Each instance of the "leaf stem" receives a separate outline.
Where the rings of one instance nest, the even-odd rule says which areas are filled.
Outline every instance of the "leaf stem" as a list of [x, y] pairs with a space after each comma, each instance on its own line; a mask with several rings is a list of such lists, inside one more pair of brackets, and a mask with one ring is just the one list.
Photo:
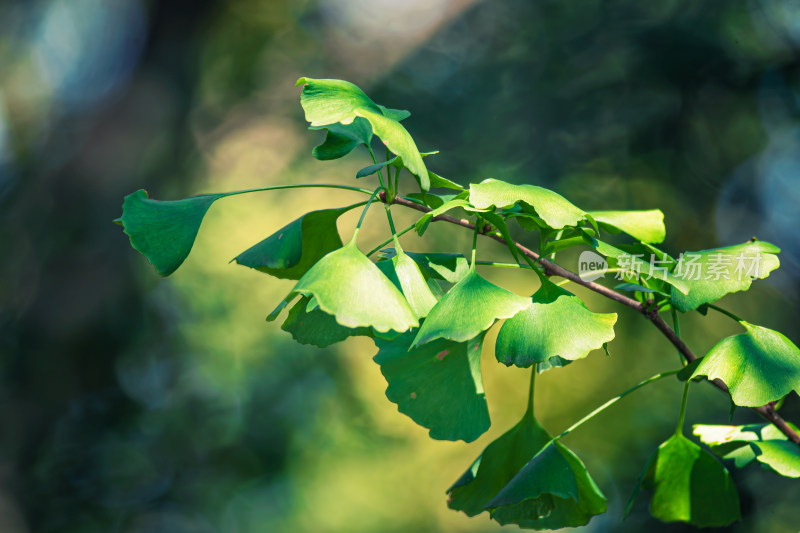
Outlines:
[[[367, 145], [366, 146], [367, 148], [373, 161], [373, 164], [377, 164], [377, 160], [373, 150], [371, 146]], [[384, 188], [385, 188], [385, 186], [383, 178], [381, 169], [378, 169], [377, 172], [379, 178], [380, 186]]]
[[415, 228], [415, 224], [411, 224], [411, 225], [405, 228], [380, 244], [376, 246], [376, 247], [366, 254], [368, 257], [381, 250], [385, 246], [389, 244], [394, 240], [395, 236], [399, 237], [412, 230]]
[[729, 311], [710, 303], [704, 305], [708, 306], [707, 307], [727, 316], [732, 319], [738, 322], [745, 322], [742, 318]]
[[586, 422], [609, 407], [613, 405], [629, 394], [651, 383], [666, 377], [677, 374], [682, 369], [676, 369], [655, 375], [637, 384], [623, 392], [617, 396], [609, 400], [576, 422], [552, 440], [558, 440], [579, 427]]
[[[679, 319], [678, 314], [676, 309], [673, 304], [671, 308], [671, 313], [673, 321], [675, 334], [679, 339], [681, 335], [680, 328]], [[678, 352], [679, 360], [684, 367], [687, 364], [679, 350]]]
[[263, 187], [243, 190], [225, 193], [226, 196], [232, 196], [249, 193], [284, 189], [307, 188], [326, 188], [350, 190], [367, 194], [373, 194], [371, 190], [362, 188], [335, 184], [294, 184], [292, 185], [283, 185]]
[[687, 380], [685, 383], [682, 398], [680, 411], [678, 423], [674, 434], [683, 434], [683, 429], [684, 425], [686, 408], [688, 395], [689, 387], [691, 380]]
[[363, 209], [352, 238], [351, 240], [355, 241], [362, 224], [369, 209], [371, 205], [381, 190], [385, 190], [385, 187], [378, 187], [373, 192], [366, 204], [365, 208]]
[[531, 369], [531, 373], [529, 389], [529, 394], [527, 411], [529, 415], [535, 419], [534, 408], [535, 383], [536, 371], [535, 364]]
[[472, 250], [472, 254], [471, 269], [474, 270], [475, 268], [477, 242], [477, 238], [481, 221], [480, 217], [477, 217], [474, 229], [473, 237]]

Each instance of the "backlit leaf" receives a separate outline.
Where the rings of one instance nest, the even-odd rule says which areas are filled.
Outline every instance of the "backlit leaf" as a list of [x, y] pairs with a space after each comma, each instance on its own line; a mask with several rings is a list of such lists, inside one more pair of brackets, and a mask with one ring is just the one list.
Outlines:
[[337, 229], [336, 221], [342, 214], [356, 206], [349, 206], [343, 208], [322, 210], [309, 212], [288, 224], [260, 242], [240, 254], [234, 259], [237, 263], [283, 279], [298, 279], [326, 254], [342, 247], [342, 242]]
[[489, 415], [482, 382], [480, 365], [482, 336], [463, 343], [441, 340], [408, 350], [415, 334], [410, 332], [391, 342], [375, 339], [379, 350], [375, 359], [388, 383], [386, 394], [389, 400], [398, 405], [398, 410], [407, 415], [418, 424], [430, 430], [430, 437], [436, 439], [474, 441], [490, 427]]
[[[800, 446], [788, 441], [787, 437], [772, 424], [754, 424], [741, 426], [694, 425], [694, 433], [720, 457], [734, 460], [737, 467], [743, 467], [756, 460], [769, 467], [780, 475], [792, 478], [800, 478]], [[789, 423], [791, 428], [798, 432], [797, 427]]]
[[691, 377], [706, 376], [710, 380], [720, 378], [728, 387], [735, 405], [754, 407], [764, 405], [772, 401], [777, 401], [793, 390], [800, 392], [800, 349], [791, 341], [779, 332], [744, 322], [740, 322], [746, 329], [745, 333], [725, 338], [712, 347]]
[[[647, 279], [653, 279], [662, 281], [674, 287], [683, 293], [688, 293], [690, 284], [682, 278], [675, 276], [669, 269], [669, 265], [662, 265], [656, 262], [662, 258], [652, 255], [653, 263], [650, 262], [651, 256], [632, 249], [629, 251], [621, 247], [617, 247], [596, 239], [591, 239], [591, 245], [600, 254], [608, 259], [609, 266], [618, 268], [624, 271], [623, 275], [624, 279], [634, 279], [638, 276]], [[676, 290], [671, 292], [675, 294]]]
[[365, 119], [370, 123], [373, 133], [379, 137], [391, 152], [401, 157], [406, 168], [416, 176], [422, 190], [426, 191], [430, 189], [430, 179], [421, 155], [408, 131], [399, 123], [398, 118], [408, 116], [396, 110], [390, 110], [374, 103], [363, 91], [353, 84], [342, 80], [300, 78], [296, 85], [303, 85], [301, 101], [307, 120], [314, 126], [324, 126], [340, 122], [346, 125], [351, 123], [358, 117]]
[[777, 256], [781, 249], [769, 243], [761, 241], [749, 241], [743, 244], [693, 252], [685, 252], [681, 257], [673, 273], [685, 282], [689, 290], [687, 294], [672, 293], [672, 303], [677, 309], [684, 312], [696, 309], [706, 303], [713, 302], [730, 293], [749, 290], [753, 279], [764, 279], [781, 264]]
[[334, 316], [337, 323], [348, 328], [371, 327], [378, 333], [403, 332], [418, 326], [418, 321], [402, 294], [388, 278], [357, 248], [354, 239], [347, 245], [326, 255], [305, 273], [282, 303], [269, 315], [268, 320], [274, 320], [282, 308], [298, 294], [315, 297], [320, 309], [326, 313]]
[[543, 221], [550, 227], [554, 229], [560, 229], [566, 226], [572, 226], [584, 219], [585, 213], [560, 195], [548, 189], [532, 185], [516, 185], [493, 179], [487, 179], [479, 184], [470, 184], [470, 201], [472, 205], [479, 209], [489, 208], [493, 206], [499, 208], [507, 208], [519, 203], [524, 208], [529, 205]]
[[664, 222], [664, 213], [657, 209], [652, 210], [630, 211], [594, 211], [588, 212], [603, 229], [614, 232], [622, 231], [643, 242], [650, 243], [660, 243], [664, 241], [666, 233]]
[[587, 356], [591, 351], [602, 348], [604, 344], [614, 339], [614, 325], [617, 319], [616, 313], [604, 314], [590, 312], [578, 297], [543, 278], [541, 288], [533, 295], [531, 307], [506, 320], [499, 332], [495, 347], [495, 351], [498, 361], [510, 366], [528, 367], [535, 363], [544, 363], [556, 356], [566, 360], [576, 360]]
[[660, 446], [650, 459], [640, 480], [626, 507], [626, 515], [630, 510], [633, 502], [641, 489], [654, 491], [650, 503], [650, 511], [653, 516], [664, 522], [687, 522], [699, 527], [717, 527], [727, 525], [741, 518], [738, 493], [726, 468], [710, 453], [704, 450], [681, 434], [675, 434]]
[[448, 291], [430, 312], [415, 338], [414, 345], [421, 345], [439, 338], [462, 342], [471, 339], [492, 326], [496, 320], [513, 316], [531, 305], [531, 300], [516, 295], [489, 282], [476, 273], [473, 267], [466, 276]]
[[426, 317], [437, 301], [419, 267], [416, 262], [401, 250], [397, 250], [395, 254], [391, 259], [380, 261], [375, 265], [386, 275], [403, 294], [417, 317], [422, 318]]
[[190, 252], [203, 219], [212, 203], [228, 194], [207, 194], [174, 201], [161, 201], [150, 199], [145, 190], [139, 190], [125, 197], [123, 205], [123, 214], [118, 220], [129, 237], [132, 247], [144, 255], [162, 276], [167, 276], [174, 272], [183, 262]]

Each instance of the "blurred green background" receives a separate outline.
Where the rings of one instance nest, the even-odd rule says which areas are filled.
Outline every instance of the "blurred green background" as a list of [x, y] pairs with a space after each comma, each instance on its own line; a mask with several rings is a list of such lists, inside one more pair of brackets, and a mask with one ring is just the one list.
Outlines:
[[[484, 373], [493, 427], [474, 444], [436, 442], [387, 401], [371, 341], [355, 338], [325, 350], [298, 345], [265, 316], [292, 286], [227, 261], [307, 210], [357, 201], [351, 193], [326, 191], [261, 193], [222, 200], [210, 210], [190, 258], [174, 276], [161, 280], [115, 224], [124, 195], [143, 187], [159, 199], [285, 183], [309, 181], [349, 183], [369, 157], [359, 153], [337, 162], [318, 162], [309, 153], [322, 134], [307, 131], [294, 82], [299, 76], [344, 78], [361, 85], [376, 102], [413, 112], [406, 123], [421, 150], [442, 150], [427, 163], [435, 172], [465, 184], [491, 177], [552, 187], [584, 209], [660, 208], [666, 213], [669, 252], [739, 243], [755, 235], [782, 247], [782, 269], [744, 295], [729, 295], [722, 304], [755, 323], [774, 328], [800, 343], [800, 239], [797, 228], [800, 191], [800, 8], [794, 1], [475, 0], [174, 0], [14, 0], [0, 4], [0, 243], [5, 251], [0, 270], [0, 531], [87, 533], [496, 531], [498, 527], [484, 516], [473, 519], [447, 509], [445, 491], [488, 443], [514, 424], [523, 413], [528, 372], [496, 364], [490, 341], [484, 351]], [[620, 512], [650, 452], [673, 431], [679, 405], [680, 384], [667, 379], [626, 400], [567, 438], [609, 498], [609, 513], [594, 519], [584, 530], [621, 532], [689, 530], [650, 519], [643, 498], [625, 523]], [[609, 359], [599, 352], [569, 367], [543, 374], [537, 385], [537, 412], [550, 432], [559, 432], [596, 405], [642, 379], [678, 364], [675, 350], [639, 316], [579, 291], [593, 311], [621, 312]], [[752, 467], [735, 472], [745, 518], [728, 531], [787, 532], [800, 525], [800, 483]], [[705, 385], [690, 394], [688, 423], [727, 423], [729, 403], [721, 393]], [[684, 319], [686, 340], [698, 354], [738, 328], [723, 316]], [[471, 235], [434, 224], [423, 240], [407, 236], [408, 250], [465, 251]], [[537, 286], [525, 273], [481, 271], [493, 281], [525, 295]], [[386, 222], [376, 209], [361, 242], [365, 249], [386, 235]], [[792, 394], [781, 412], [800, 422], [800, 400]], [[503, 247], [487, 241], [478, 254], [506, 260]], [[354, 213], [339, 221], [343, 237], [351, 235]], [[756, 419], [741, 408], [732, 417], [737, 424]], [[414, 219], [403, 212], [399, 225]]]

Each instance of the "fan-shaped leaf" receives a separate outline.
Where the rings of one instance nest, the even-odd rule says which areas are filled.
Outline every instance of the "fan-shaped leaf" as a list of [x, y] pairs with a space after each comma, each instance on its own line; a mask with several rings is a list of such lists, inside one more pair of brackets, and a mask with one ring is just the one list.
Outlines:
[[530, 308], [517, 314], [505, 322], [500, 329], [495, 347], [497, 360], [509, 366], [528, 367], [535, 363], [544, 363], [556, 356], [566, 360], [573, 360], [585, 357], [593, 350], [602, 348], [604, 344], [614, 339], [614, 325], [617, 319], [616, 313], [602, 314], [590, 312], [578, 297], [543, 278], [541, 287], [532, 297], [533, 304]]
[[342, 247], [342, 242], [337, 229], [336, 221], [343, 214], [356, 205], [337, 209], [329, 209], [309, 212], [288, 224], [265, 239], [240, 254], [234, 259], [237, 263], [283, 279], [298, 279], [326, 254]]
[[[694, 433], [718, 455], [724, 459], [733, 459], [737, 467], [744, 467], [756, 459], [779, 474], [787, 477], [796, 478], [800, 477], [800, 446], [788, 441], [787, 437], [772, 424], [753, 425], [739, 426], [694, 425]], [[791, 428], [798, 432], [797, 427], [789, 423]]]
[[415, 335], [410, 332], [391, 342], [375, 339], [379, 350], [375, 359], [388, 383], [386, 394], [389, 400], [398, 405], [398, 410], [407, 415], [418, 424], [429, 429], [431, 438], [436, 439], [474, 441], [491, 426], [482, 382], [480, 364], [482, 336], [462, 343], [441, 340], [408, 350]]
[[434, 295], [416, 262], [400, 249], [396, 251], [394, 257], [389, 260], [379, 261], [377, 266], [394, 284], [403, 294], [417, 317], [422, 318], [427, 316], [432, 307], [437, 303], [437, 299]]
[[314, 157], [320, 160], [331, 160], [340, 158], [348, 154], [358, 146], [362, 144], [369, 147], [371, 143], [373, 134], [372, 128], [369, 122], [365, 119], [358, 117], [352, 123], [348, 124], [337, 123], [324, 126], [313, 126], [308, 129], [316, 130], [327, 129], [326, 137], [323, 143], [313, 149], [312, 153]]
[[552, 443], [548, 435], [529, 410], [519, 423], [487, 447], [473, 464], [448, 491], [450, 498], [447, 506], [473, 516], [490, 509], [491, 517], [502, 524], [514, 523], [524, 528], [541, 529], [555, 529], [586, 524], [593, 515], [606, 512], [606, 500], [589, 475], [581, 461], [569, 450], [559, 443]]
[[486, 507], [493, 509], [490, 516], [501, 524], [516, 524], [523, 528], [538, 529], [560, 529], [566, 527], [575, 527], [587, 524], [593, 516], [604, 513], [607, 508], [607, 500], [589, 474], [584, 464], [575, 454], [557, 441], [547, 446], [522, 468], [519, 472]]
[[728, 386], [733, 401], [736, 405], [754, 407], [764, 405], [772, 401], [777, 401], [793, 390], [800, 392], [800, 349], [781, 333], [745, 322], [740, 322], [746, 328], [746, 333], [728, 337], [717, 343], [702, 360], [691, 377], [706, 376], [711, 380], [719, 378]]
[[268, 320], [274, 320], [282, 308], [298, 294], [315, 297], [320, 309], [326, 313], [335, 317], [336, 322], [348, 328], [371, 327], [378, 333], [403, 332], [418, 326], [418, 322], [407, 302], [400, 292], [392, 283], [355, 245], [355, 241], [351, 240], [347, 245], [326, 255], [301, 277], [286, 299], [269, 315]]
[[572, 226], [583, 220], [585, 213], [560, 195], [548, 189], [532, 185], [517, 185], [490, 178], [485, 180], [479, 184], [470, 184], [470, 201], [473, 206], [479, 209], [485, 209], [493, 206], [499, 208], [508, 208], [520, 202], [523, 209], [526, 204], [531, 207], [542, 220], [550, 227], [554, 229], [560, 229], [566, 226]]
[[[637, 248], [628, 250], [591, 238], [591, 245], [600, 254], [609, 259], [609, 265], [624, 270], [622, 277], [626, 279], [639, 276], [662, 281], [674, 287], [684, 294], [689, 292], [689, 283], [682, 278], [678, 277], [671, 272], [668, 267], [655, 262], [663, 259], [657, 254], [653, 254], [653, 263], [650, 262], [651, 257], [643, 253]], [[669, 261], [668, 256], [664, 260]]]
[[[466, 276], [470, 269], [469, 263], [465, 257], [461, 254], [445, 253], [421, 253], [409, 252], [406, 254], [410, 257], [420, 266], [421, 270], [426, 277], [445, 281], [449, 283], [457, 283]], [[396, 252], [392, 247], [381, 251], [387, 257], [393, 257]]]
[[123, 205], [123, 214], [116, 222], [120, 223], [129, 237], [132, 247], [144, 255], [161, 276], [167, 276], [174, 272], [183, 262], [190, 252], [203, 219], [212, 202], [229, 194], [207, 194], [174, 201], [161, 201], [150, 199], [145, 190], [139, 190], [125, 197]]
[[301, 96], [301, 104], [304, 109], [307, 121], [313, 126], [324, 126], [340, 122], [346, 125], [351, 123], [358, 117], [365, 119], [370, 123], [373, 133], [378, 136], [393, 153], [401, 157], [406, 168], [417, 177], [422, 190], [427, 191], [430, 187], [430, 180], [427, 169], [411, 136], [398, 120], [407, 116], [401, 111], [387, 109], [374, 103], [363, 91], [353, 84], [340, 80], [300, 78], [296, 85], [303, 85]]
[[675, 434], [660, 446], [650, 459], [641, 478], [626, 507], [626, 515], [629, 511], [641, 488], [653, 491], [650, 507], [650, 511], [653, 516], [664, 522], [687, 522], [699, 527], [717, 527], [727, 525], [741, 518], [737, 490], [727, 470], [714, 456], [680, 434]]
[[672, 293], [672, 303], [677, 309], [684, 312], [696, 309], [704, 304], [715, 301], [730, 293], [749, 290], [753, 279], [763, 279], [769, 276], [770, 272], [778, 268], [780, 264], [777, 254], [781, 250], [770, 243], [760, 241], [749, 241], [743, 244], [695, 252], [685, 252], [681, 257], [673, 273], [687, 284], [689, 291], [685, 294]]
[[496, 320], [513, 316], [531, 305], [531, 300], [516, 295], [489, 282], [477, 274], [473, 267], [464, 278], [451, 288], [433, 308], [420, 328], [413, 345], [418, 346], [439, 338], [443, 338], [461, 342], [469, 340], [492, 326]]
[[662, 211], [655, 209], [653, 210], [627, 211], [594, 211], [588, 212], [602, 228], [615, 233], [622, 231], [643, 242], [650, 243], [660, 243], [664, 241], [666, 233], [664, 222], [664, 215]]

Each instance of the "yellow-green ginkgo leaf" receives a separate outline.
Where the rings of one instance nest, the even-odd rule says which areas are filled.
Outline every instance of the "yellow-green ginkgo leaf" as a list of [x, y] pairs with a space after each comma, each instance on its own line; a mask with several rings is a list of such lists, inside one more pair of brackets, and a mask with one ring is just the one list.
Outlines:
[[498, 361], [510, 366], [528, 367], [535, 363], [544, 363], [555, 356], [565, 360], [575, 360], [585, 357], [592, 351], [600, 348], [614, 338], [614, 325], [618, 317], [615, 313], [603, 314], [590, 312], [579, 298], [542, 277], [542, 285], [532, 298], [532, 306], [505, 321], [499, 332], [495, 347], [495, 351]]
[[723, 339], [714, 346], [701, 361], [691, 377], [706, 376], [709, 380], [720, 379], [728, 386], [733, 402], [740, 406], [757, 407], [780, 399], [793, 390], [800, 392], [800, 350], [794, 343], [779, 332], [742, 321], [741, 325], [745, 327], [747, 332]]
[[403, 294], [417, 318], [425, 318], [438, 300], [422, 273], [418, 264], [401, 249], [398, 249], [393, 258], [379, 261], [376, 265], [395, 285]]
[[492, 326], [498, 319], [509, 318], [531, 306], [531, 300], [514, 294], [491, 283], [483, 278], [472, 268], [467, 275], [451, 288], [431, 310], [421, 327], [412, 346], [418, 346], [439, 338], [449, 339], [458, 342], [463, 342], [475, 337]]
[[349, 125], [359, 116], [370, 123], [373, 133], [379, 137], [391, 152], [401, 157], [405, 166], [417, 179], [423, 191], [430, 190], [430, 177], [415, 142], [400, 121], [407, 116], [407, 112], [392, 110], [376, 104], [357, 86], [347, 81], [330, 79], [315, 79], [303, 77], [296, 82], [298, 86], [302, 85], [301, 104], [305, 112], [306, 119], [313, 128], [338, 123]]
[[588, 212], [603, 229], [616, 233], [622, 231], [642, 242], [649, 243], [660, 243], [664, 241], [666, 234], [666, 229], [664, 223], [664, 213], [658, 209], [652, 210], [610, 211], [592, 211]]
[[[739, 468], [746, 466], [756, 460], [777, 473], [786, 477], [795, 478], [800, 477], [800, 446], [790, 441], [778, 428], [771, 424], [752, 424], [740, 426], [714, 425], [695, 425], [693, 433], [699, 437], [701, 441], [710, 447], [715, 454], [724, 459], [732, 459]], [[788, 422], [789, 427], [797, 432], [799, 428]]]
[[550, 228], [561, 229], [567, 226], [574, 226], [584, 219], [585, 212], [574, 205], [557, 193], [548, 189], [528, 184], [518, 185], [490, 178], [478, 184], [470, 184], [469, 202], [478, 209], [485, 209], [493, 206], [499, 208], [509, 208], [518, 203], [524, 208], [529, 205], [536, 213]]
[[684, 312], [696, 309], [702, 305], [715, 301], [730, 293], [748, 290], [754, 279], [764, 279], [781, 265], [777, 255], [781, 249], [767, 242], [754, 240], [737, 245], [693, 252], [684, 252], [672, 273], [687, 285], [688, 291], [684, 293], [672, 292], [672, 304], [679, 310]]
[[370, 327], [379, 333], [386, 333], [390, 331], [401, 333], [419, 325], [415, 314], [402, 294], [388, 278], [356, 247], [355, 240], [351, 240], [347, 245], [326, 255], [301, 277], [286, 299], [269, 315], [268, 320], [274, 320], [280, 312], [296, 295], [313, 296], [322, 311], [334, 317], [337, 323], [348, 328]]

